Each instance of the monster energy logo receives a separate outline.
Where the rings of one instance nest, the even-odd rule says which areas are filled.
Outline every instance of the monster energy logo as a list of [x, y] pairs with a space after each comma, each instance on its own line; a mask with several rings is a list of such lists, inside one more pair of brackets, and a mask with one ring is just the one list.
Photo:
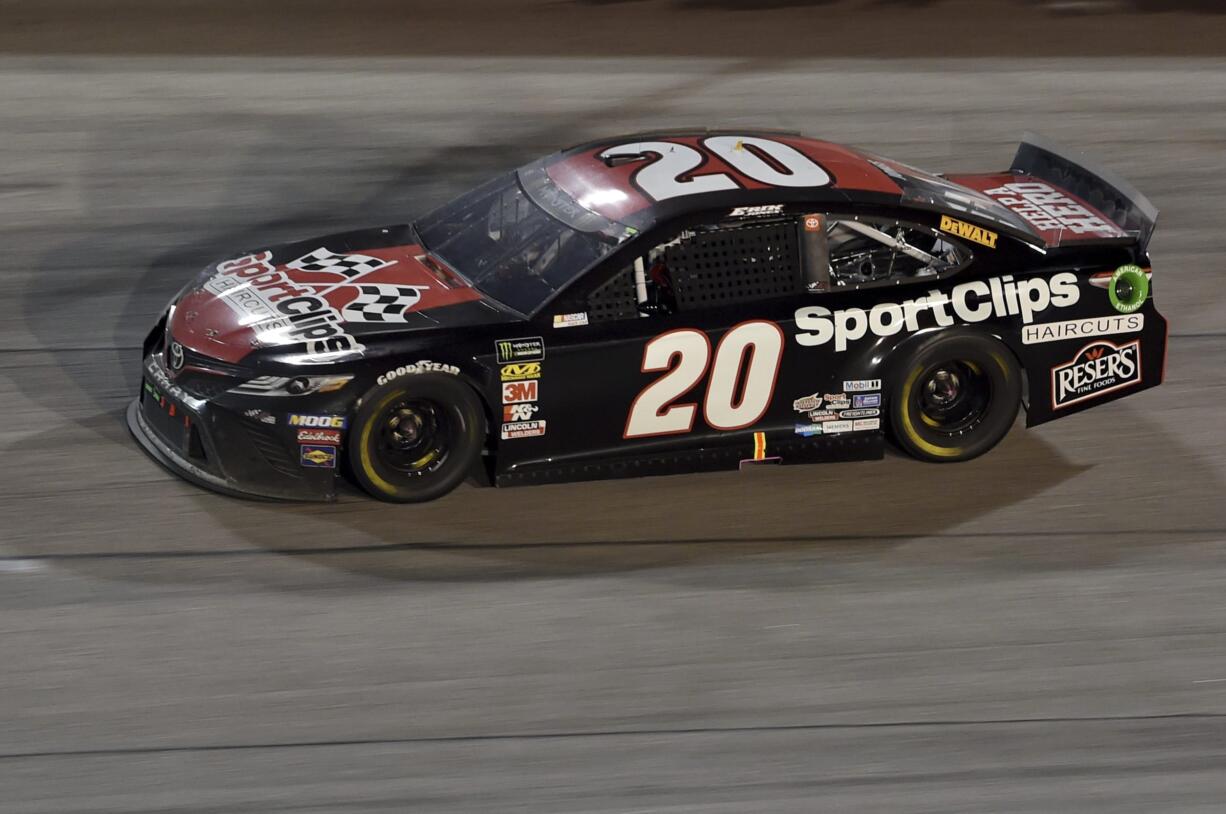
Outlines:
[[495, 343], [496, 347], [497, 363], [502, 364], [524, 361], [538, 361], [544, 358], [544, 344], [542, 336], [501, 340]]

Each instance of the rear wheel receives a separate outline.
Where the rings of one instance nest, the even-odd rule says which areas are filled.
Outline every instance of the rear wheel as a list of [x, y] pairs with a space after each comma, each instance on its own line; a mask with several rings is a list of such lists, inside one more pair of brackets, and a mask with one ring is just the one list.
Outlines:
[[374, 389], [367, 394], [358, 410], [350, 436], [348, 452], [351, 468], [360, 485], [374, 497], [391, 502], [419, 502], [431, 500], [447, 494], [464, 480], [480, 453], [484, 435], [484, 416], [479, 398], [463, 381], [445, 374], [422, 374], [402, 377]]
[[901, 447], [915, 458], [935, 462], [948, 462], [969, 460], [990, 450], [1008, 433], [1018, 413], [1021, 399], [1021, 374], [1010, 351], [995, 339], [971, 334], [939, 336], [919, 347], [909, 358], [890, 397], [890, 421], [894, 436]]

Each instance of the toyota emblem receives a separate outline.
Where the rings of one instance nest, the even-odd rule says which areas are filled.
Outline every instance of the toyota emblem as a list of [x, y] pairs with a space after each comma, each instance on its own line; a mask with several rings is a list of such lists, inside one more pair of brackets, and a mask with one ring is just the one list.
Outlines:
[[184, 354], [182, 345], [177, 342], [172, 342], [169, 348], [169, 361], [171, 369], [177, 371], [183, 367], [184, 363]]

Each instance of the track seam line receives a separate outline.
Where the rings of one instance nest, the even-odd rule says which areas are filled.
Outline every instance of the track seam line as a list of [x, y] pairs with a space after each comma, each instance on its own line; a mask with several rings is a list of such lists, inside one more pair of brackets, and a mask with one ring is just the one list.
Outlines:
[[1038, 538], [1047, 539], [1073, 535], [1081, 537], [1106, 537], [1164, 535], [1226, 535], [1226, 529], [1159, 529], [1153, 530], [1114, 529], [1089, 531], [986, 532], [980, 533], [849, 535], [807, 536], [778, 536], [751, 538], [684, 538], [672, 540], [604, 540], [590, 541], [461, 543], [435, 542], [397, 543], [315, 548], [301, 547], [223, 549], [216, 550], [68, 552], [0, 555], [0, 561], [59, 561], [105, 559], [177, 559], [297, 555], [340, 556], [349, 554], [390, 553], [409, 551], [495, 551], [608, 547], [631, 547], [713, 545], [766, 545], [784, 543], [796, 544], [838, 542], [902, 541], [918, 539], [941, 540]]
[[743, 734], [788, 732], [921, 728], [945, 728], [995, 726], [1195, 720], [1212, 721], [1226, 719], [1226, 712], [1189, 712], [1147, 715], [945, 720], [925, 721], [890, 721], [855, 723], [755, 725], [555, 732], [385, 738], [363, 738], [305, 741], [243, 743], [235, 744], [187, 744], [172, 746], [122, 747], [30, 752], [0, 753], [0, 760], [37, 759], [65, 757], [97, 757], [148, 754], [317, 748], [359, 746], [436, 744], [607, 738], [612, 737], [654, 737], [672, 735]]

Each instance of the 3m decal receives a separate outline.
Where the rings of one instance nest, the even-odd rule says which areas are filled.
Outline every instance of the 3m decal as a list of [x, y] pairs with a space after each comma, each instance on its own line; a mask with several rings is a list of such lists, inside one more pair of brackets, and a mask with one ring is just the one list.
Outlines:
[[876, 391], [881, 389], [881, 379], [873, 379], [871, 380], [851, 380], [843, 382], [843, 388], [846, 393], [860, 393], [872, 391]]
[[878, 430], [880, 427], [880, 418], [867, 418], [853, 421], [853, 431], [861, 431]]
[[508, 404], [503, 406], [503, 422], [521, 422], [531, 420], [535, 413], [540, 409], [537, 405], [530, 403], [523, 403], [519, 404]]
[[857, 394], [852, 397], [852, 408], [872, 408], [881, 406], [881, 393], [874, 393], [872, 394]]
[[302, 466], [320, 468], [336, 468], [337, 454], [336, 448], [331, 446], [301, 446], [300, 451], [300, 462]]
[[542, 337], [527, 337], [521, 338], [498, 340], [495, 344], [497, 363], [502, 364], [526, 361], [538, 361], [544, 358], [544, 341]]
[[940, 230], [995, 250], [998, 239], [998, 234], [981, 227], [952, 218], [942, 214], [940, 222]]
[[501, 381], [517, 381], [540, 378], [541, 372], [541, 364], [538, 362], [528, 362], [530, 363], [509, 364], [501, 368], [500, 377]]
[[1107, 340], [1097, 340], [1085, 346], [1068, 362], [1054, 367], [1051, 372], [1053, 409], [1059, 409], [1098, 397], [1104, 394], [1134, 385], [1141, 381], [1140, 339], [1119, 345]]
[[1075, 304], [1081, 299], [1076, 274], [1062, 271], [1049, 277], [1036, 276], [1015, 281], [1008, 275], [987, 280], [975, 280], [957, 285], [947, 294], [934, 288], [927, 295], [898, 303], [879, 303], [870, 309], [848, 308], [833, 312], [824, 306], [805, 306], [794, 312], [799, 332], [795, 341], [804, 346], [819, 346], [833, 341], [835, 352], [845, 351], [850, 343], [870, 335], [880, 337], [891, 336], [903, 331], [912, 332], [919, 331], [921, 315], [930, 314], [939, 327], [951, 327], [959, 322], [978, 323], [995, 317], [1020, 316], [1027, 325], [1049, 308], [1064, 308]]
[[710, 369], [703, 410], [705, 422], [714, 429], [727, 431], [746, 428], [760, 420], [770, 405], [782, 355], [784, 336], [778, 325], [765, 321], [751, 321], [737, 324], [724, 335], [714, 353], [713, 364], [710, 340], [704, 332], [693, 329], [681, 329], [664, 333], [648, 341], [645, 346], [640, 372], [666, 372], [640, 392], [631, 405], [623, 437], [634, 438], [691, 432], [697, 411], [696, 403], [674, 403], [697, 385]]
[[1144, 314], [1137, 314], [1105, 316], [1048, 323], [1040, 323], [1023, 327], [1021, 333], [1022, 342], [1026, 345], [1074, 339], [1085, 339], [1097, 336], [1104, 336], [1140, 332], [1144, 326]]
[[543, 436], [546, 430], [546, 422], [542, 420], [540, 421], [531, 421], [512, 423], [504, 423], [501, 428], [501, 436], [502, 440], [508, 440], [520, 438]]
[[539, 383], [535, 380], [516, 382], [507, 382], [502, 384], [502, 404], [508, 404], [537, 401], [539, 392]]
[[290, 426], [314, 428], [325, 428], [344, 429], [347, 424], [347, 418], [343, 416], [289, 414], [287, 422]]
[[460, 372], [457, 366], [425, 360], [421, 360], [408, 365], [401, 366], [380, 375], [376, 380], [377, 384], [382, 385], [396, 378], [407, 375], [415, 375], [432, 372], [439, 372], [457, 376]]
[[764, 185], [795, 188], [828, 186], [832, 180], [822, 167], [790, 145], [760, 137], [714, 136], [703, 139], [701, 150], [681, 143], [662, 141], [632, 142], [608, 148], [599, 155], [605, 161], [623, 159], [648, 161], [632, 175], [632, 182], [650, 198], [658, 202], [680, 196], [739, 189], [742, 185], [728, 173], [693, 174], [714, 155], [748, 178]]
[[337, 430], [324, 430], [302, 429], [297, 432], [297, 439], [299, 444], [320, 444], [339, 445], [341, 442], [341, 433]]
[[1120, 237], [1125, 233], [1115, 224], [1103, 219], [1067, 195], [1044, 183], [1034, 182], [1017, 182], [984, 191], [1019, 215], [1041, 231], [1054, 232], [1068, 230], [1078, 235], [1087, 235], [1103, 237]]

